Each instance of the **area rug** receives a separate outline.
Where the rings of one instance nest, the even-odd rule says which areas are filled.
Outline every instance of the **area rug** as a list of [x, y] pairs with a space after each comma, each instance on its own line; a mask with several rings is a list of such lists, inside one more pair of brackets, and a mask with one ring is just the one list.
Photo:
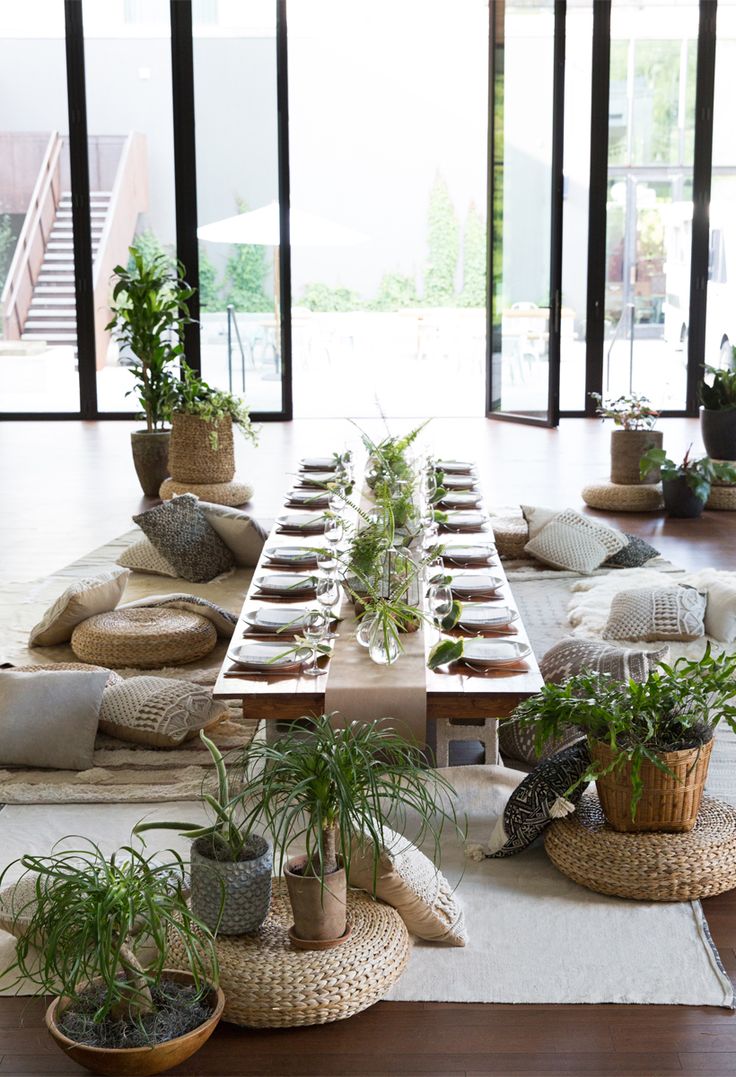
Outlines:
[[[556, 871], [539, 845], [513, 858], [475, 863], [464, 859], [462, 841], [448, 838], [443, 844], [442, 869], [457, 886], [457, 895], [464, 907], [469, 939], [466, 948], [447, 948], [416, 942], [406, 971], [388, 995], [389, 1000], [417, 1002], [589, 1003], [600, 1002], [733, 1006], [733, 989], [710, 942], [700, 903], [649, 904], [602, 897], [579, 887]], [[128, 841], [132, 827], [144, 816], [147, 820], [177, 818], [198, 822], [202, 817], [200, 806], [186, 803], [159, 805], [60, 805], [52, 812], [41, 806], [10, 806], [0, 813], [0, 863], [3, 867], [26, 852], [45, 853], [64, 835], [83, 834], [97, 841], [107, 854]], [[468, 813], [472, 838], [486, 838], [521, 774], [503, 768], [475, 766], [442, 771], [456, 787], [458, 809]], [[146, 836], [149, 851], [175, 847], [186, 857], [188, 845], [173, 832], [149, 832]], [[12, 955], [13, 940], [0, 932], [0, 969]]]

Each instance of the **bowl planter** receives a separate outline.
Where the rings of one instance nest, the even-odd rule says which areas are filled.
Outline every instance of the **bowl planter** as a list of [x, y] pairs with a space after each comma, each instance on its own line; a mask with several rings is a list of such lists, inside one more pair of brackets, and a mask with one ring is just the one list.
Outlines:
[[[325, 876], [324, 883], [317, 877], [302, 874], [307, 863], [306, 855], [288, 859], [284, 869], [284, 875], [294, 918], [292, 933], [296, 936], [298, 949], [322, 949], [339, 945], [347, 938], [346, 910], [347, 906], [347, 890], [346, 873], [343, 867]], [[310, 947], [309, 942], [314, 942], [316, 946]]]
[[229, 483], [234, 479], [235, 469], [232, 420], [228, 415], [212, 423], [197, 415], [175, 412], [172, 417], [172, 424], [169, 454], [169, 474], [175, 482], [198, 484], [212, 484]]
[[697, 518], [702, 514], [705, 504], [691, 488], [685, 476], [681, 476], [675, 479], [663, 481], [662, 486], [666, 514], [671, 517], [678, 518]]
[[702, 407], [700, 411], [701, 433], [706, 452], [711, 459], [730, 461], [736, 460], [736, 408], [724, 408], [715, 410]]
[[[648, 761], [643, 762], [641, 772], [643, 792], [633, 821], [631, 811], [632, 788], [630, 763], [596, 780], [597, 791], [606, 819], [616, 831], [627, 832], [666, 831], [671, 832], [690, 831], [695, 825], [703, 794], [713, 743], [712, 739], [700, 747], [661, 753], [661, 759], [676, 777], [664, 772]], [[612, 749], [605, 743], [590, 738], [591, 759], [604, 767], [610, 764], [614, 756]]]
[[132, 452], [135, 469], [144, 494], [148, 497], [157, 497], [161, 483], [169, 476], [168, 463], [171, 431], [137, 431], [131, 433]]
[[[221, 989], [212, 987], [209, 994], [212, 1015], [201, 1025], [182, 1036], [155, 1045], [130, 1048], [102, 1048], [83, 1045], [72, 1040], [63, 1033], [58, 1024], [58, 1018], [69, 1004], [69, 999], [56, 998], [46, 1012], [46, 1025], [52, 1037], [65, 1054], [93, 1073], [121, 1077], [143, 1077], [164, 1072], [187, 1060], [209, 1039], [220, 1020], [226, 1000]], [[194, 980], [190, 972], [171, 970], [164, 970], [164, 978], [181, 983], [193, 984]], [[50, 1063], [49, 1070], [54, 1070]]]
[[270, 843], [261, 835], [250, 835], [245, 846], [246, 857], [237, 861], [215, 859], [207, 854], [211, 847], [211, 839], [199, 838], [193, 842], [191, 850], [191, 901], [193, 913], [212, 930], [224, 935], [252, 934], [258, 930], [267, 917], [271, 896], [272, 850]]
[[642, 478], [640, 474], [640, 458], [649, 448], [661, 448], [663, 443], [663, 432], [658, 430], [632, 430], [616, 429], [611, 432], [611, 465], [610, 478], [612, 483], [628, 485], [655, 484], [660, 480], [660, 468], [653, 468]]

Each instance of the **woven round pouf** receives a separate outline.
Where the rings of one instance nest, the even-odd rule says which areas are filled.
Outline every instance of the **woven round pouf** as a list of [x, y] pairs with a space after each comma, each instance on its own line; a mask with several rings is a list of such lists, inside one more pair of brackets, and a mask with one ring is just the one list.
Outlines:
[[686, 833], [623, 833], [615, 831], [606, 823], [597, 795], [589, 794], [583, 797], [574, 813], [563, 819], [554, 821], [545, 833], [545, 849], [550, 859], [561, 872], [577, 883], [599, 893], [647, 901], [686, 901], [715, 895], [736, 887], [736, 808], [724, 802], [704, 797], [694, 830]]
[[[236, 937], [218, 937], [217, 943], [220, 983], [226, 997], [224, 1020], [255, 1028], [278, 1028], [323, 1024], [349, 1017], [378, 1002], [401, 974], [407, 962], [410, 948], [407, 928], [397, 911], [359, 891], [348, 890], [347, 917], [352, 930], [347, 940], [339, 946], [321, 951], [302, 951], [292, 948], [287, 934], [293, 919], [284, 881], [274, 878], [271, 908], [267, 919], [256, 934]], [[167, 961], [174, 967], [183, 966], [183, 952], [177, 936], [171, 936]]]
[[730, 511], [736, 511], [736, 486], [732, 485], [717, 485], [713, 484], [705, 508], [709, 510]]
[[525, 557], [524, 547], [529, 542], [529, 525], [522, 515], [517, 516], [491, 516], [490, 522], [493, 533], [493, 539], [500, 557], [506, 559], [516, 559]]
[[195, 494], [200, 500], [231, 507], [243, 505], [250, 500], [253, 494], [253, 487], [248, 484], [236, 481], [211, 484], [198, 484], [177, 482], [168, 477], [161, 485], [159, 495], [162, 500], [171, 500], [174, 496], [186, 493]]
[[581, 492], [582, 499], [589, 507], [604, 511], [627, 512], [637, 512], [660, 511], [664, 506], [661, 484], [624, 485], [611, 483], [606, 480], [586, 485]]
[[133, 608], [106, 612], [95, 615], [77, 625], [72, 634], [71, 645], [75, 655], [84, 661], [112, 668], [132, 667], [142, 669], [150, 669], [193, 662], [209, 654], [216, 647], [217, 631], [209, 619], [183, 610], [162, 608]]

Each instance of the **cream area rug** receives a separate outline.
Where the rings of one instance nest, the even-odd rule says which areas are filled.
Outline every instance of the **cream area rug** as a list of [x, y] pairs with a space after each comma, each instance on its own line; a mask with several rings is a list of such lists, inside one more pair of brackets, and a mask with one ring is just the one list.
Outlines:
[[[464, 907], [469, 939], [466, 948], [446, 948], [415, 941], [408, 967], [388, 996], [388, 1000], [523, 1003], [642, 1003], [732, 1006], [733, 990], [709, 938], [700, 903], [647, 904], [598, 896], [567, 880], [548, 861], [541, 845], [507, 860], [485, 860], [479, 864], [465, 859], [460, 839], [445, 841], [441, 868], [457, 886], [456, 894]], [[60, 805], [52, 812], [41, 806], [10, 806], [0, 813], [0, 867], [27, 853], [45, 854], [65, 835], [83, 834], [97, 842], [108, 854], [128, 841], [132, 827], [141, 819], [181, 818], [197, 822], [203, 817], [199, 805], [171, 803], [164, 805]], [[472, 839], [485, 839], [522, 774], [504, 768], [473, 766], [442, 771], [456, 787], [458, 808], [468, 814]], [[188, 845], [172, 831], [147, 833], [147, 847], [152, 851], [175, 847], [186, 857]], [[0, 969], [13, 959], [13, 939], [0, 931]]]

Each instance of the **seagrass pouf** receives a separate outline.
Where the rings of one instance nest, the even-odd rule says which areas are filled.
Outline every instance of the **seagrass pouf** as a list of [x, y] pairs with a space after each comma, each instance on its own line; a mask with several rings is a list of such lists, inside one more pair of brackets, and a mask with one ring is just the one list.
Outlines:
[[169, 500], [178, 495], [186, 493], [195, 494], [200, 500], [230, 507], [240, 506], [248, 502], [253, 494], [253, 487], [246, 483], [235, 481], [220, 483], [202, 484], [179, 482], [175, 481], [171, 478], [167, 478], [161, 485], [159, 495], [162, 500]]
[[570, 879], [598, 893], [647, 901], [687, 901], [711, 896], [736, 888], [736, 807], [704, 796], [694, 829], [684, 833], [622, 833], [616, 831], [606, 822], [596, 793], [583, 796], [575, 813], [552, 823], [545, 833], [545, 849], [552, 863]]
[[[407, 928], [397, 911], [361, 891], [348, 890], [347, 917], [352, 930], [347, 940], [337, 947], [320, 951], [302, 951], [292, 948], [287, 934], [293, 919], [284, 881], [274, 878], [271, 906], [268, 917], [257, 933], [235, 937], [217, 937], [220, 984], [226, 996], [224, 1020], [253, 1028], [282, 1028], [322, 1024], [350, 1017], [378, 1002], [402, 973], [409, 956], [410, 946]], [[177, 936], [170, 935], [167, 962], [174, 968], [184, 966], [184, 954]]]
[[213, 650], [217, 642], [217, 631], [209, 619], [183, 610], [164, 608], [133, 608], [111, 611], [94, 615], [76, 626], [71, 636], [71, 645], [75, 655], [83, 661], [113, 668], [131, 667], [141, 669], [151, 669], [188, 663], [203, 658]]
[[529, 527], [527, 522], [521, 514], [517, 516], [491, 516], [489, 521], [492, 529], [494, 542], [499, 556], [504, 559], [520, 559], [526, 556], [524, 548], [529, 540]]
[[581, 495], [584, 503], [592, 508], [604, 511], [623, 512], [639, 512], [660, 511], [664, 506], [661, 484], [641, 484], [635, 485], [615, 484], [606, 480], [584, 486]]

